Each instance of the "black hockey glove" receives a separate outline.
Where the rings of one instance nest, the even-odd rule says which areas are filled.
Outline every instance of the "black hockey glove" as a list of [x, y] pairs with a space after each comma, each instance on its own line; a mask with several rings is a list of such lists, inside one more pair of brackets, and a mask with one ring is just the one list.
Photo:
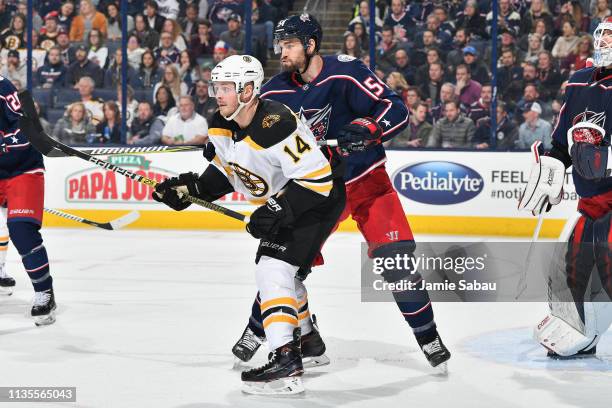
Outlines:
[[380, 139], [382, 135], [382, 129], [378, 123], [371, 118], [365, 117], [367, 118], [358, 118], [343, 127], [338, 133], [337, 140], [340, 152], [343, 156], [347, 156], [352, 153], [364, 151], [369, 145], [380, 143]]
[[608, 163], [608, 158], [610, 146], [599, 146], [592, 144], [583, 142], [579, 142], [573, 144], [570, 150], [573, 165], [576, 172], [586, 179], [598, 181], [604, 178], [610, 177], [612, 171], [611, 167], [612, 163]]
[[289, 226], [293, 221], [293, 215], [289, 203], [285, 197], [282, 196], [278, 197], [272, 197], [263, 205], [256, 209], [250, 217], [250, 221], [246, 227], [247, 231], [254, 237], [258, 239], [271, 238], [276, 234], [281, 227]]
[[182, 199], [182, 195], [175, 188], [185, 186], [189, 195], [198, 197], [201, 190], [201, 187], [198, 174], [194, 173], [184, 173], [176, 177], [169, 178], [158, 184], [155, 188], [155, 190], [152, 195], [152, 198], [157, 201], [165, 204], [176, 211], [180, 211], [185, 209], [191, 205], [191, 203]]

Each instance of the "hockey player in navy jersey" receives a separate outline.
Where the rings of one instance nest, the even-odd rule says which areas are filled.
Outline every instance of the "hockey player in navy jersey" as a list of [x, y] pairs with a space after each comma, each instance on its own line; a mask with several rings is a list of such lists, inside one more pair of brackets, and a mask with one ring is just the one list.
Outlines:
[[[519, 204], [519, 209], [531, 211], [535, 215], [545, 212], [562, 200], [562, 190], [566, 169], [572, 166], [572, 174], [576, 192], [579, 196], [578, 209], [580, 215], [569, 238], [565, 269], [565, 279], [575, 307], [570, 307], [571, 303], [549, 302], [551, 313], [539, 323], [534, 332], [535, 337], [548, 351], [548, 356], [554, 358], [584, 357], [595, 354], [597, 343], [612, 321], [612, 269], [610, 247], [612, 211], [612, 168], [610, 135], [612, 130], [612, 16], [598, 25], [594, 33], [594, 65], [578, 71], [569, 79], [559, 119], [552, 135], [552, 150], [541, 153], [538, 141], [532, 147], [533, 163], [529, 180]], [[599, 301], [590, 302], [597, 297]]]
[[[279, 101], [288, 106], [308, 124], [318, 140], [336, 139], [343, 158], [339, 158], [330, 147], [322, 149], [332, 161], [341, 160], [346, 167], [344, 177], [347, 190], [347, 205], [340, 220], [352, 215], [368, 244], [370, 257], [392, 257], [398, 254], [411, 254], [415, 248], [414, 238], [401, 204], [385, 169], [385, 154], [382, 143], [390, 139], [407, 126], [409, 113], [402, 100], [371, 72], [361, 61], [346, 55], [322, 56], [318, 54], [322, 39], [322, 29], [314, 16], [305, 13], [279, 21], [274, 33], [276, 51], [281, 54], [282, 73], [275, 76], [262, 87], [262, 97]], [[430, 364], [444, 370], [450, 354], [442, 342], [436, 328], [431, 302], [426, 290], [394, 293], [394, 297], [402, 315], [411, 327], [420, 346]], [[264, 339], [259, 302], [256, 297], [248, 325], [232, 351], [242, 361], [250, 360]], [[325, 351], [325, 346], [310, 316], [307, 303], [300, 305], [299, 315], [302, 334], [302, 352], [305, 359], [321, 357]], [[387, 281], [394, 282], [405, 279], [419, 282], [421, 275], [404, 270], [387, 270], [383, 275]]]
[[[54, 312], [56, 308], [47, 254], [39, 231], [41, 226], [44, 201], [44, 168], [42, 155], [31, 146], [25, 135], [20, 132], [18, 119], [22, 116], [21, 106], [16, 89], [10, 81], [0, 76], [0, 149], [0, 205], [7, 221], [8, 235], [21, 256], [23, 264], [32, 282], [35, 292], [31, 314], [37, 326], [55, 322]], [[0, 244], [8, 244], [8, 239], [3, 237]]]

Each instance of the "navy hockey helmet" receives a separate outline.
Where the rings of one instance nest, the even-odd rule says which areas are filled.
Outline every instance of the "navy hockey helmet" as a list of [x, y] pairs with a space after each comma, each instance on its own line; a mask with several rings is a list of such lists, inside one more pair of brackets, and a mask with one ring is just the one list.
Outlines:
[[310, 39], [314, 39], [315, 43], [314, 53], [318, 52], [321, 45], [323, 34], [321, 26], [317, 20], [312, 14], [306, 13], [301, 13], [303, 14], [291, 16], [279, 22], [274, 31], [274, 45], [275, 53], [279, 54], [281, 50], [278, 44], [281, 40], [296, 38], [300, 40], [304, 46], [305, 51], [306, 50]]

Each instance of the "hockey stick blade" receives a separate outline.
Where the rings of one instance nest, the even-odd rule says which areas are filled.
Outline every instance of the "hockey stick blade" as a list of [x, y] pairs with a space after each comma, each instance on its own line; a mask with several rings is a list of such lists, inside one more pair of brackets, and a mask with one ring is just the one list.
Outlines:
[[140, 213], [134, 210], [127, 214], [108, 223], [112, 230], [117, 230], [122, 228], [134, 222], [140, 218]]
[[[44, 155], [48, 154], [54, 148], [60, 150], [70, 156], [77, 157], [81, 159], [95, 164], [109, 171], [115, 172], [136, 181], [137, 182], [154, 188], [159, 182], [110, 163], [68, 146], [48, 136], [43, 130], [37, 115], [32, 98], [28, 91], [24, 91], [19, 94], [19, 98], [22, 104], [23, 115], [20, 119], [20, 129], [26, 136], [32, 145]], [[246, 223], [250, 221], [249, 217], [227, 208], [192, 196], [184, 195], [185, 200]]]
[[[134, 154], [173, 153], [182, 152], [200, 151], [205, 147], [201, 146], [139, 146], [137, 147], [112, 147], [90, 148], [79, 148], [80, 151], [93, 156], [127, 155]], [[54, 148], [45, 156], [52, 157], [68, 157], [71, 156], [60, 150]]]
[[108, 222], [102, 223], [90, 220], [68, 213], [55, 209], [45, 208], [44, 207], [44, 211], [51, 214], [74, 221], [107, 230], [116, 230], [121, 228], [132, 223], [138, 219], [139, 215], [138, 211], [133, 211], [115, 220]]

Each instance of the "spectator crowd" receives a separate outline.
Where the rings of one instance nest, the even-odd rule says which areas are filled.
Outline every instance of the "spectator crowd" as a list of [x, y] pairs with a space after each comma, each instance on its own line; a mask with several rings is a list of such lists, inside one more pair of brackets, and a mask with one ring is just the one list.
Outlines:
[[[355, 17], [348, 24], [341, 52], [369, 62], [370, 12], [375, 13], [376, 57], [376, 75], [402, 96], [411, 112], [410, 126], [388, 144], [392, 147], [416, 147], [498, 149], [526, 149], [537, 139], [550, 148], [552, 130], [559, 114], [568, 78], [577, 70], [584, 68], [593, 51], [592, 33], [599, 23], [612, 14], [608, 0], [498, 0], [497, 38], [491, 38], [493, 21], [492, 2], [480, 0], [419, 1], [397, 0], [377, 0], [375, 10], [370, 10], [368, 1], [355, 1]], [[492, 132], [491, 103], [493, 95], [491, 69], [494, 63], [497, 69], [496, 129]], [[498, 59], [492, 62], [492, 46], [496, 47]]]
[[[498, 0], [497, 38], [491, 38], [493, 19], [490, 0], [377, 0], [375, 10], [370, 10], [368, 1], [357, 1], [343, 38], [339, 54], [348, 54], [369, 64], [370, 30], [375, 34], [376, 75], [403, 98], [411, 113], [409, 127], [387, 144], [391, 147], [412, 147], [498, 149], [527, 149], [536, 139], [550, 147], [551, 133], [560, 110], [567, 81], [574, 71], [584, 68], [593, 51], [592, 33], [599, 22], [612, 14], [608, 0]], [[253, 42], [247, 47], [244, 26], [244, 0], [127, 0], [127, 61], [123, 61], [121, 47], [123, 17], [119, 0], [33, 0], [33, 91], [43, 116], [47, 119], [50, 134], [67, 143], [189, 144], [206, 142], [207, 124], [216, 110], [216, 101], [207, 94], [211, 68], [229, 55], [249, 50], [265, 64], [273, 47], [273, 28], [292, 11], [294, 0], [252, 0]], [[22, 89], [26, 86], [26, 24], [27, 6], [25, 0], [0, 0], [0, 74]], [[127, 114], [128, 134], [122, 139], [120, 106], [123, 64], [127, 65]], [[497, 64], [496, 129], [491, 130], [492, 64]], [[370, 13], [375, 13], [374, 27], [370, 27]], [[497, 61], [492, 61], [494, 45], [497, 51]]]
[[[33, 48], [32, 69], [33, 92], [49, 133], [61, 141], [71, 144], [125, 143], [134, 144], [204, 144], [207, 139], [207, 125], [217, 108], [215, 100], [208, 95], [211, 68], [229, 55], [245, 53], [247, 49], [265, 64], [273, 44], [273, 28], [279, 20], [287, 16], [293, 1], [281, 0], [255, 0], [251, 1], [252, 43], [247, 47], [243, 20], [246, 0], [126, 0], [127, 18], [123, 21], [120, 0], [33, 0], [31, 43]], [[0, 74], [21, 90], [27, 86], [26, 45], [28, 40], [26, 24], [27, 4], [25, 0], [0, 0]], [[122, 138], [120, 105], [123, 68], [127, 71], [127, 136]], [[121, 42], [125, 22], [127, 35], [127, 60], [123, 61]]]

